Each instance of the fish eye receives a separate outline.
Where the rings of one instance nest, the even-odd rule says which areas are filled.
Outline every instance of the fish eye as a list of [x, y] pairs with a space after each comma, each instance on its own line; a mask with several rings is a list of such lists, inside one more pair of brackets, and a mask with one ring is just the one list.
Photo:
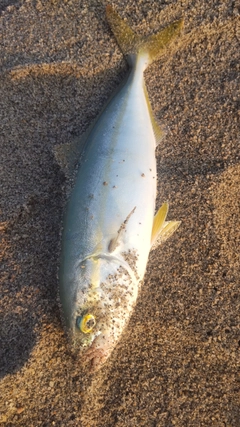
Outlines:
[[76, 320], [76, 325], [79, 330], [84, 333], [89, 333], [92, 331], [96, 324], [96, 321], [94, 316], [90, 314], [87, 314], [83, 316], [78, 316]]

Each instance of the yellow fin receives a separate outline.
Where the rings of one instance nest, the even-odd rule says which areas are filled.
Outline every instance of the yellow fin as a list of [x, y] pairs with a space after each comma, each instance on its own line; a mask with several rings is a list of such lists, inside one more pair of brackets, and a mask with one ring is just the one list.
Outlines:
[[159, 125], [156, 120], [154, 116], [149, 98], [147, 90], [145, 84], [144, 85], [144, 92], [148, 108], [151, 121], [154, 133], [156, 143], [156, 147], [159, 144], [164, 137], [165, 136], [165, 132]]
[[159, 209], [157, 213], [154, 218], [152, 232], [151, 240], [151, 244], [153, 245], [162, 229], [164, 225], [165, 221], [168, 211], [168, 203], [164, 203]]
[[147, 52], [149, 56], [149, 63], [158, 60], [161, 56], [163, 52], [177, 36], [179, 36], [183, 27], [183, 20], [179, 20], [171, 24], [167, 27], [161, 31], [153, 35], [148, 36], [145, 40], [141, 47], [141, 52]]
[[107, 5], [106, 10], [107, 19], [113, 33], [124, 55], [128, 56], [135, 53], [136, 49], [136, 46], [139, 42], [139, 36], [135, 34], [129, 26], [118, 14], [112, 7], [111, 5]]
[[181, 222], [182, 221], [166, 221], [161, 231], [158, 240], [157, 238], [157, 243], [160, 244], [167, 240], [177, 229], [180, 226]]
[[153, 249], [160, 244], [168, 239], [180, 225], [181, 221], [165, 221], [168, 211], [168, 203], [164, 203], [160, 208], [154, 218], [153, 226], [152, 231], [151, 244]]
[[133, 66], [136, 61], [138, 56], [139, 55], [148, 53], [148, 65], [159, 58], [165, 49], [180, 33], [183, 26], [183, 20], [177, 21], [171, 24], [167, 27], [156, 34], [145, 37], [140, 36], [134, 33], [127, 23], [126, 23], [109, 4], [106, 8], [106, 13], [109, 24], [122, 51], [126, 56], [129, 64]]

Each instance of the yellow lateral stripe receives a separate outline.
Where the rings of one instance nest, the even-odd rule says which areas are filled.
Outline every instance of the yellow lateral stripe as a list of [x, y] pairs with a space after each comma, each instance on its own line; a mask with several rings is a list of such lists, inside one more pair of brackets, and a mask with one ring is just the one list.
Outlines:
[[159, 209], [157, 213], [154, 218], [152, 232], [151, 240], [151, 244], [153, 244], [156, 240], [158, 236], [164, 225], [165, 221], [168, 211], [168, 204], [166, 201]]

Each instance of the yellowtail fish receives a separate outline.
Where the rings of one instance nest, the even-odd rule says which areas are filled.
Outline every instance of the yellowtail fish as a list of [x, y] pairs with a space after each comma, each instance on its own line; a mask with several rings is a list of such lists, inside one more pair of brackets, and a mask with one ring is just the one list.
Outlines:
[[74, 348], [80, 355], [80, 361], [94, 370], [99, 369], [111, 354], [128, 322], [134, 307], [144, 275], [150, 251], [153, 245], [167, 239], [179, 225], [178, 221], [165, 221], [169, 205], [165, 202], [155, 216], [156, 184], [157, 173], [156, 168], [155, 148], [162, 136], [162, 132], [154, 120], [144, 81], [143, 73], [147, 66], [159, 58], [164, 49], [178, 36], [183, 25], [182, 21], [173, 23], [158, 33], [146, 38], [136, 35], [109, 5], [106, 11], [109, 24], [130, 66], [130, 72], [125, 84], [109, 102], [88, 135], [75, 183], [67, 205], [63, 228], [59, 277], [60, 287], [60, 297], [65, 323]]

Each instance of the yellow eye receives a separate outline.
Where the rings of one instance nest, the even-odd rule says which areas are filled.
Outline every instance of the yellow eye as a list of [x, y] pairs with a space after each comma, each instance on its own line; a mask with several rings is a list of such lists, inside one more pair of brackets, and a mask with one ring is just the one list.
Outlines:
[[94, 316], [90, 314], [87, 314], [81, 317], [77, 317], [76, 322], [77, 326], [81, 331], [82, 332], [86, 334], [86, 333], [90, 333], [96, 324], [96, 321]]

